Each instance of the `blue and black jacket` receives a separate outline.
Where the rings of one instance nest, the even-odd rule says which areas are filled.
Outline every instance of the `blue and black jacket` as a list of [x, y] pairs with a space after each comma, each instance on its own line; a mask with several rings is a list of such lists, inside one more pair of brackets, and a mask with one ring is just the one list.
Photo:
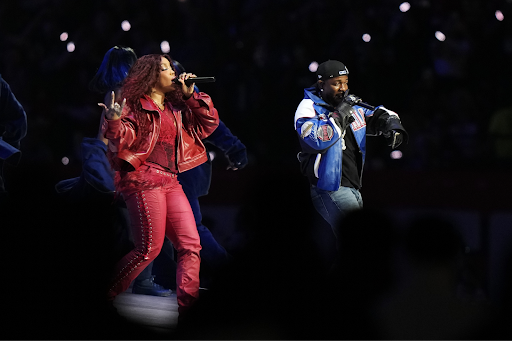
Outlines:
[[[335, 109], [318, 96], [315, 87], [311, 87], [304, 90], [304, 97], [296, 110], [294, 123], [299, 139], [302, 151], [298, 156], [303, 174], [308, 177], [311, 183], [324, 190], [337, 191], [341, 185], [343, 149], [345, 151], [344, 140], [345, 132], [335, 118], [334, 111]], [[352, 107], [353, 121], [349, 126], [352, 131], [361, 154], [363, 167], [366, 154], [366, 135], [377, 136], [393, 130], [405, 131], [397, 114], [380, 105], [372, 110], [356, 105]]]

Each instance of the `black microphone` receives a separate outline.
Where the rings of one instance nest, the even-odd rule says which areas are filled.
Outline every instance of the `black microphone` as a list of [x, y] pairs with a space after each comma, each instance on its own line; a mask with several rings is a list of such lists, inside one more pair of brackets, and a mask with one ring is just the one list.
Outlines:
[[375, 110], [375, 107], [368, 104], [364, 102], [362, 102], [362, 100], [356, 96], [351, 94], [350, 95], [348, 94], [349, 90], [348, 89], [345, 93], [344, 100], [348, 102], [352, 105], [357, 105], [373, 111]]
[[374, 111], [375, 109], [375, 107], [363, 102], [359, 102], [355, 104], [358, 105], [367, 109]]
[[[191, 77], [185, 80], [185, 85], [189, 86], [193, 83], [206, 83], [215, 82], [215, 77]], [[176, 78], [172, 81], [176, 84], [181, 84], [181, 83], [178, 78]]]

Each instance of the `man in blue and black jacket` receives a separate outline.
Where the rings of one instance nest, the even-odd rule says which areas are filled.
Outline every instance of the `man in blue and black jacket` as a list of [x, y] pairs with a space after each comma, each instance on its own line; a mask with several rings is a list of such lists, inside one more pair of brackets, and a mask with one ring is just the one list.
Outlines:
[[408, 137], [398, 115], [382, 106], [374, 108], [362, 102], [359, 97], [348, 94], [348, 70], [344, 64], [335, 60], [329, 60], [319, 65], [317, 72], [317, 84], [304, 90], [305, 96], [298, 106], [295, 115], [295, 126], [302, 150], [298, 156], [303, 174], [309, 178], [312, 201], [315, 208], [331, 226], [336, 236], [339, 237], [339, 221], [350, 211], [362, 208], [363, 203], [360, 191], [366, 152], [366, 136], [376, 136], [383, 135], [392, 149], [397, 148], [403, 141], [407, 141]]

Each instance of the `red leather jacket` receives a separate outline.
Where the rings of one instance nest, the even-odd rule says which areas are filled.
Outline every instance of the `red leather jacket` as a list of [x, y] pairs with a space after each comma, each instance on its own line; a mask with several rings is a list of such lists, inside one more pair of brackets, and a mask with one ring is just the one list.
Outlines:
[[[116, 171], [133, 171], [142, 165], [151, 153], [159, 136], [161, 119], [157, 106], [146, 94], [140, 101], [143, 109], [151, 123], [148, 130], [137, 135], [137, 122], [132, 112], [125, 106], [121, 118], [117, 120], [104, 120], [104, 135], [109, 141], [109, 157]], [[193, 129], [191, 133], [182, 126], [181, 111], [175, 109], [170, 104], [166, 104], [171, 110], [178, 125], [177, 134], [177, 152], [176, 156], [178, 171], [183, 172], [199, 165], [207, 161], [206, 149], [201, 140], [210, 135], [219, 125], [218, 113], [213, 104], [211, 99], [206, 93], [195, 93], [185, 102], [193, 114]], [[140, 144], [139, 149], [135, 150], [134, 141], [141, 138], [146, 139], [147, 143]]]

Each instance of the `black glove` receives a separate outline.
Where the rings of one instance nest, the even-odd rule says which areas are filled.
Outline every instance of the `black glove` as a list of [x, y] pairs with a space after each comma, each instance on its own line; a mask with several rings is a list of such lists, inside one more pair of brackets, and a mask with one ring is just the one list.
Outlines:
[[344, 98], [342, 102], [336, 106], [334, 111], [331, 115], [335, 120], [343, 131], [356, 119], [351, 115], [355, 112], [353, 106], [362, 101], [361, 98], [354, 95], [348, 95], [348, 91], [347, 91]]
[[398, 148], [402, 143], [404, 139], [404, 135], [401, 131], [391, 130], [386, 133], [383, 134], [387, 142], [387, 145], [394, 149]]
[[387, 141], [387, 145], [394, 149], [398, 147], [403, 143], [408, 143], [409, 136], [407, 132], [402, 125], [400, 120], [397, 115], [391, 115], [386, 109], [378, 108], [374, 113], [374, 117], [377, 117], [376, 128], [376, 132], [380, 131]]
[[245, 167], [247, 165], [248, 161], [246, 150], [247, 149], [243, 149], [236, 152], [226, 155], [228, 159], [229, 165], [228, 169], [241, 169]]

